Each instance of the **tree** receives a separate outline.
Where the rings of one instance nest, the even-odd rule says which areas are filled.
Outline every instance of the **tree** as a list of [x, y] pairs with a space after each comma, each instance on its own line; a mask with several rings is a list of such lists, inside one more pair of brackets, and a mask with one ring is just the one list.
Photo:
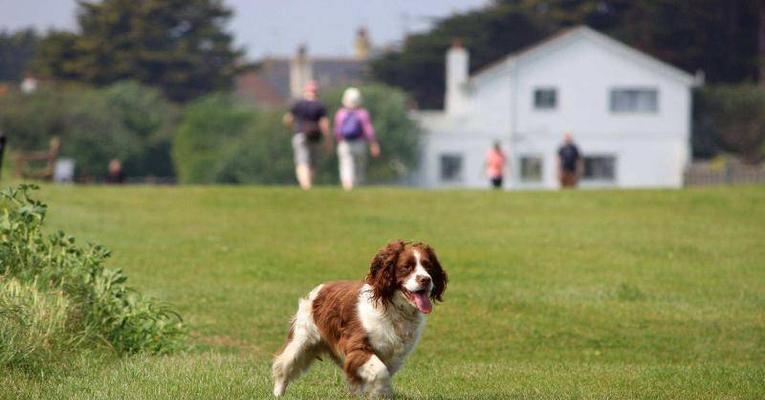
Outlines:
[[694, 105], [694, 115], [696, 130], [694, 137], [694, 152], [702, 156], [711, 156], [716, 151], [723, 150], [739, 154], [746, 162], [755, 163], [762, 160], [765, 141], [765, 92], [758, 86], [751, 84], [747, 85], [720, 85], [704, 88], [696, 94]]
[[114, 158], [123, 160], [126, 176], [133, 177], [152, 175], [165, 177], [174, 175], [169, 155], [170, 137], [175, 119], [175, 109], [157, 90], [141, 86], [134, 82], [120, 82], [100, 89], [56, 85], [44, 87], [34, 93], [26, 95], [15, 93], [0, 97], [0, 129], [7, 134], [10, 148], [15, 151], [37, 151], [47, 148], [51, 136], [59, 136], [62, 142], [61, 155], [75, 160], [78, 177], [98, 179], [106, 175], [108, 161]]
[[424, 108], [442, 108], [444, 87], [444, 53], [453, 37], [462, 38], [471, 53], [471, 70], [475, 71], [513, 52], [536, 43], [544, 37], [566, 28], [581, 24], [586, 24], [643, 51], [692, 73], [703, 69], [709, 82], [742, 82], [756, 80], [758, 76], [758, 34], [760, 27], [761, 2], [750, 0], [701, 0], [690, 2], [670, 0], [498, 0], [485, 9], [452, 16], [440, 21], [430, 32], [409, 36], [401, 50], [386, 53], [372, 62], [372, 73], [378, 80], [407, 89]]
[[233, 13], [219, 0], [104, 0], [100, 2], [80, 1], [78, 15], [80, 33], [54, 32], [44, 39], [35, 62], [38, 71], [56, 78], [76, 80], [97, 85], [104, 85], [127, 79], [133, 79], [148, 85], [160, 87], [168, 98], [177, 101], [186, 101], [206, 93], [230, 88], [235, 71], [235, 61], [241, 54], [232, 48], [233, 37], [224, 31], [224, 26]]
[[[366, 180], [369, 184], [394, 183], [408, 175], [417, 165], [420, 155], [420, 144], [421, 130], [409, 116], [407, 110], [407, 104], [410, 100], [406, 93], [399, 89], [380, 84], [358, 86], [363, 96], [363, 106], [369, 111], [382, 152], [378, 158], [369, 158]], [[338, 182], [338, 162], [335, 151], [328, 157], [324, 157], [318, 174], [319, 181], [334, 183]], [[323, 102], [328, 105], [328, 114], [333, 117], [341, 103], [343, 89], [337, 89], [326, 91], [321, 97]]]
[[235, 104], [233, 100], [226, 96], [216, 94], [200, 98], [188, 105], [185, 110], [181, 121], [173, 137], [172, 154], [178, 178], [181, 183], [213, 183], [218, 181], [217, 171], [224, 169], [219, 165], [225, 162], [224, 154], [244, 137], [248, 129], [252, 127], [257, 116], [254, 111]]
[[14, 33], [0, 32], [0, 82], [5, 81], [17, 81], [21, 80], [28, 67], [30, 61], [34, 55], [35, 50], [40, 38], [34, 30], [30, 29], [26, 29]]
[[430, 32], [407, 36], [402, 50], [388, 52], [374, 60], [371, 65], [372, 75], [377, 79], [387, 84], [400, 87], [408, 91], [422, 108], [443, 108], [443, 102], [445, 67], [444, 61], [445, 53], [455, 38], [460, 38], [471, 52], [471, 71], [475, 71], [507, 55], [541, 39], [549, 33], [540, 22], [521, 12], [515, 5], [498, 5], [486, 10], [481, 10], [453, 16], [440, 21]]

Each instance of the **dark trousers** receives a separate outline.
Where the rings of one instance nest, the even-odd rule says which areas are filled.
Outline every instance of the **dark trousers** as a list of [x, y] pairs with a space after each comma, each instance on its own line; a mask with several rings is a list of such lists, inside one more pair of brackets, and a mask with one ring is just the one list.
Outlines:
[[499, 177], [493, 177], [490, 179], [492, 186], [494, 189], [498, 189], [502, 188], [503, 178], [502, 176], [497, 176]]
[[563, 170], [561, 176], [561, 186], [564, 188], [576, 188], [578, 181], [578, 177], [575, 171], [567, 171]]

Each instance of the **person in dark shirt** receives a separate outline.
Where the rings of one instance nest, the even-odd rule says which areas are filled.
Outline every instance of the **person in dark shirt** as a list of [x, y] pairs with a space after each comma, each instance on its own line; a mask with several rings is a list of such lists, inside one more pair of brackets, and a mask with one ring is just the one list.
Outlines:
[[113, 159], [109, 162], [108, 169], [108, 174], [106, 180], [106, 184], [121, 184], [125, 182], [125, 178], [121, 162], [117, 159]]
[[284, 117], [284, 123], [293, 131], [292, 145], [294, 153], [296, 176], [301, 188], [307, 190], [311, 188], [314, 178], [316, 164], [322, 140], [326, 151], [331, 151], [332, 147], [329, 124], [326, 109], [318, 99], [318, 86], [315, 81], [309, 81], [304, 88], [303, 98], [296, 102]]
[[583, 162], [580, 151], [573, 141], [571, 133], [567, 132], [564, 136], [564, 143], [558, 150], [558, 175], [561, 187], [566, 188], [575, 188], [582, 173], [583, 169]]

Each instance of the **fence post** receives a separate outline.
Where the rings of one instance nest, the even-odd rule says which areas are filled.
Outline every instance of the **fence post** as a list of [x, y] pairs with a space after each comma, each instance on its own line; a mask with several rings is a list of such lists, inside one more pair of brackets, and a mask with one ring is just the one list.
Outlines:
[[726, 159], [725, 162], [725, 184], [729, 185], [733, 184], [733, 172], [731, 163], [730, 159]]

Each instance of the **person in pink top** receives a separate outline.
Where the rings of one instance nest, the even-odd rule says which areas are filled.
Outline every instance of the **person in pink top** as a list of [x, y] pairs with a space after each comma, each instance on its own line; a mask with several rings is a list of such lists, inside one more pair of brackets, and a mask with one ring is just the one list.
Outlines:
[[339, 165], [340, 180], [343, 188], [349, 190], [363, 181], [365, 173], [367, 145], [370, 153], [374, 157], [379, 157], [380, 149], [368, 111], [361, 106], [362, 99], [360, 91], [356, 88], [350, 86], [343, 94], [342, 103], [343, 107], [334, 116], [334, 132], [338, 143], [337, 150]]
[[502, 188], [504, 169], [505, 171], [506, 157], [502, 149], [500, 144], [497, 140], [492, 148], [487, 152], [485, 168], [486, 175], [490, 180], [493, 188], [498, 189]]

